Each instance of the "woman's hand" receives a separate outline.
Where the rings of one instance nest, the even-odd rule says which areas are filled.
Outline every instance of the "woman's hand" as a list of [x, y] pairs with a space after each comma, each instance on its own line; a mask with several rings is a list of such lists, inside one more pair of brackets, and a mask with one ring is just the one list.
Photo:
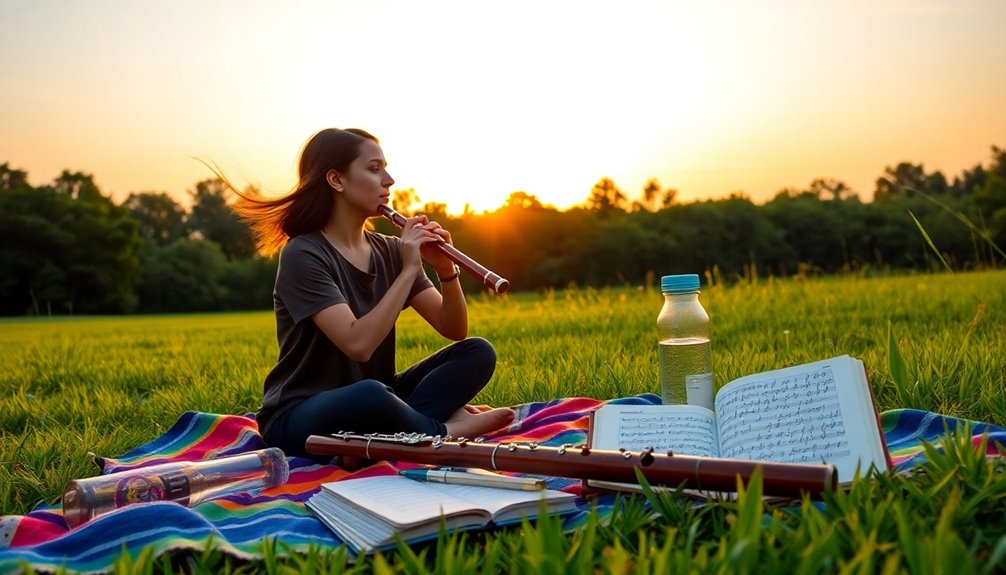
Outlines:
[[[422, 259], [432, 266], [440, 279], [440, 290], [432, 289], [424, 290], [412, 298], [409, 303], [438, 333], [454, 341], [458, 341], [467, 337], [468, 327], [466, 301], [459, 281], [452, 281], [456, 277], [454, 262], [441, 250], [434, 247], [435, 242], [451, 243], [451, 235], [436, 222], [431, 222], [424, 216], [416, 216], [412, 231], [421, 228], [428, 236], [424, 236], [424, 241], [418, 245]], [[444, 277], [452, 279], [447, 283], [443, 282]], [[431, 236], [434, 241], [426, 241]]]
[[438, 267], [427, 256], [428, 252], [439, 254], [439, 250], [433, 249], [429, 244], [440, 241], [443, 236], [436, 230], [440, 230], [446, 233], [437, 223], [429, 221], [427, 217], [423, 215], [407, 218], [401, 234], [403, 271], [417, 273], [421, 272], [423, 259], [430, 262], [438, 272], [442, 269], [452, 268], [450, 261], [446, 264]]
[[[439, 277], [446, 277], [454, 273], [454, 262], [447, 257], [441, 250], [435, 248], [434, 244], [440, 241], [452, 245], [452, 238], [450, 233], [437, 222], [428, 220], [424, 227], [438, 238], [437, 242], [431, 242], [422, 246], [420, 251], [423, 259], [433, 267]], [[418, 216], [424, 218], [426, 216]]]

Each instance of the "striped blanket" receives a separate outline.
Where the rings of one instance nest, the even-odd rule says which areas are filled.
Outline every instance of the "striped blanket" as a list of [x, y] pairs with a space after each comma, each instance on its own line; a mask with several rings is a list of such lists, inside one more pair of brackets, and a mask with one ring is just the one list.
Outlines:
[[[25, 561], [37, 570], [50, 570], [63, 566], [73, 571], [98, 572], [110, 571], [117, 557], [125, 551], [135, 558], [147, 546], [157, 555], [171, 550], [215, 548], [240, 558], [260, 558], [263, 540], [274, 539], [291, 552], [306, 551], [310, 546], [335, 547], [342, 544], [303, 504], [324, 482], [398, 472], [394, 464], [382, 462], [352, 473], [331, 465], [319, 465], [305, 458], [290, 458], [290, 477], [286, 484], [254, 494], [241, 493], [207, 501], [190, 508], [173, 503], [151, 503], [124, 507], [69, 531], [65, 525], [60, 508], [42, 505], [24, 516], [0, 517], [0, 572], [9, 572]], [[187, 412], [164, 435], [115, 459], [97, 458], [102, 474], [172, 461], [190, 461], [232, 455], [264, 447], [253, 417]], [[604, 402], [586, 398], [570, 398], [516, 406], [517, 418], [510, 428], [490, 438], [494, 441], [535, 441], [543, 445], [577, 444], [586, 441], [587, 413]], [[923, 458], [922, 442], [937, 443], [947, 429], [954, 430], [965, 421], [917, 410], [895, 410], [882, 414], [882, 425], [896, 469], [908, 469]], [[1006, 428], [972, 422], [976, 443], [983, 432], [990, 432], [989, 453], [995, 453], [994, 441], [1006, 444]], [[558, 477], [548, 479], [549, 487], [579, 494], [580, 482]], [[580, 510], [565, 520], [571, 530], [584, 522], [590, 506], [581, 500]], [[649, 395], [610, 400], [614, 403], [656, 404], [660, 397]], [[591, 501], [603, 513], [611, 511], [614, 497]]]

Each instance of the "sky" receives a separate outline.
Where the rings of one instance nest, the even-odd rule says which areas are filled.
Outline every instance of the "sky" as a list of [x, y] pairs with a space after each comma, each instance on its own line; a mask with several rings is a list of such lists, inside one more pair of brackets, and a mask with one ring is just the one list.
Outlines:
[[1003, 0], [739, 1], [396, 1], [120, 0], [0, 0], [0, 162], [27, 172], [33, 186], [48, 184], [64, 170], [91, 174], [102, 191], [120, 202], [131, 192], [167, 192], [186, 205], [197, 182], [214, 176], [200, 160], [217, 164], [237, 186], [255, 185], [269, 193], [283, 193], [295, 186], [297, 158], [304, 143], [323, 127], [363, 128], [380, 138], [397, 189], [413, 188], [421, 202], [445, 203], [450, 212], [494, 210], [514, 191], [523, 191], [560, 210], [585, 201], [596, 181], [608, 176], [632, 200], [653, 177], [685, 202], [743, 193], [756, 202], [767, 201], [783, 188], [806, 189], [815, 177], [840, 179], [867, 201], [885, 168], [906, 160], [952, 177], [991, 160], [991, 146], [1006, 147], [1006, 4]]

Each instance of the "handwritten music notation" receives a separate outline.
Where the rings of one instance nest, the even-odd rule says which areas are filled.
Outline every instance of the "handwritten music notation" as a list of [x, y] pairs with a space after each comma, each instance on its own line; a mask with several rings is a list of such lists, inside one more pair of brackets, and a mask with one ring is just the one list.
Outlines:
[[639, 450], [650, 447], [659, 452], [671, 451], [675, 453], [699, 456], [715, 457], [718, 453], [715, 420], [710, 416], [692, 413], [622, 413], [618, 421], [617, 445], [628, 450]]
[[826, 365], [797, 375], [750, 382], [731, 390], [721, 391], [716, 400], [716, 411], [719, 422], [720, 456], [730, 458], [735, 458], [815, 463], [851, 455], [834, 376], [830, 367]]

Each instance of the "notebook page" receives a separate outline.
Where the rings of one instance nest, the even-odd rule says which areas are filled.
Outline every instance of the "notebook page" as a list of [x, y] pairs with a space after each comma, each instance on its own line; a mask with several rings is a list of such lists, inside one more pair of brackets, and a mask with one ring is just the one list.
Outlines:
[[452, 497], [469, 502], [472, 507], [477, 507], [487, 510], [494, 516], [511, 508], [526, 508], [529, 517], [537, 515], [540, 503], [543, 499], [550, 502], [559, 501], [565, 501], [571, 504], [576, 496], [561, 491], [551, 490], [519, 490], [513, 489], [438, 483], [428, 483], [427, 486], [433, 491], [448, 494]]
[[378, 522], [360, 510], [347, 505], [340, 506], [324, 496], [314, 495], [306, 502], [307, 506], [313, 509], [318, 517], [344, 541], [357, 550], [367, 550], [377, 548], [385, 544], [394, 537], [395, 531], [389, 524]]
[[379, 476], [367, 478], [326, 483], [322, 487], [331, 493], [337, 495], [354, 504], [382, 517], [400, 529], [425, 522], [438, 520], [441, 515], [447, 516], [474, 511], [488, 519], [488, 513], [475, 505], [452, 496], [449, 492], [429, 490], [436, 484], [425, 483], [398, 476]]

